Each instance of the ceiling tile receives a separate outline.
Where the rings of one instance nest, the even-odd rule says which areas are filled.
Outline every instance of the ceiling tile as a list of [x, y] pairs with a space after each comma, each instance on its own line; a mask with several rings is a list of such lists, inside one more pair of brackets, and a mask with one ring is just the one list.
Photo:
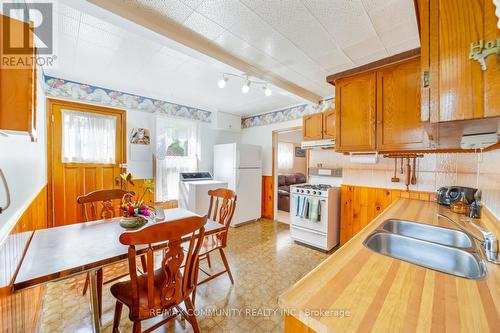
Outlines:
[[81, 11], [78, 10], [63, 3], [57, 3], [57, 6], [55, 7], [57, 12], [62, 15], [76, 20], [79, 21], [82, 14]]
[[323, 25], [333, 37], [336, 42], [337, 46], [341, 48], [352, 45], [367, 38], [375, 33], [370, 20], [360, 0], [340, 1], [341, 0], [328, 1], [304, 0], [305, 4], [311, 12]]
[[126, 33], [125, 32], [125, 31], [117, 26], [103, 20], [95, 17], [86, 13], [82, 13], [81, 20], [81, 22], [91, 26], [100, 30], [112, 33], [117, 35]]
[[87, 24], [81, 23], [79, 29], [79, 40], [82, 40], [93, 43], [102, 47], [107, 48], [111, 50], [117, 50], [122, 42], [123, 38], [112, 33], [107, 32], [94, 27]]
[[324, 54], [336, 47], [327, 31], [324, 28], [317, 20], [299, 0], [273, 1], [267, 1], [243, 0], [243, 2], [272, 27], [288, 39], [295, 45], [299, 47], [307, 54], [311, 56]]
[[58, 20], [58, 31], [65, 35], [74, 37], [75, 39], [78, 37], [79, 29], [80, 22], [79, 21], [69, 17], [65, 16], [61, 16]]
[[216, 0], [204, 0], [196, 9], [196, 11], [227, 29], [229, 29], [243, 17], [249, 11], [238, 1]]
[[330, 68], [346, 64], [347, 65], [353, 65], [353, 64], [349, 57], [346, 56], [345, 52], [339, 49], [332, 51], [327, 54], [317, 58], [315, 60], [318, 64], [320, 66], [323, 68]]
[[387, 31], [381, 34], [380, 33], [380, 37], [382, 42], [386, 48], [391, 48], [396, 45], [398, 45], [408, 40], [412, 40], [419, 39], [419, 35], [417, 26], [415, 26], [408, 24], [404, 24], [394, 27], [397, 29]]
[[378, 36], [374, 34], [359, 42], [350, 46], [345, 48], [344, 51], [348, 57], [354, 61], [364, 57], [368, 54], [375, 53], [379, 51], [385, 51], [384, 46], [381, 42]]
[[416, 22], [414, 13], [413, 0], [402, 0], [400, 1], [387, 2], [384, 6], [377, 7], [372, 10], [368, 10], [368, 14], [370, 17], [376, 31], [380, 34], [390, 31], [398, 30], [399, 26], [416, 26]]
[[381, 59], [385, 58], [389, 56], [386, 50], [382, 49], [383, 50], [378, 50], [372, 53], [368, 53], [364, 56], [355, 60], [355, 64], [358, 66], [364, 65]]
[[218, 38], [214, 40], [214, 42], [226, 50], [231, 53], [234, 51], [235, 52], [240, 52], [244, 49], [250, 46], [247, 42], [240, 38], [235, 36], [235, 35], [228, 31], [224, 31]]
[[205, 0], [180, 0], [181, 2], [194, 9], [195, 9]]
[[410, 50], [420, 47], [420, 39], [417, 37], [412, 39], [404, 41], [401, 43], [393, 45], [390, 45], [386, 47], [389, 54], [389, 55], [393, 55], [401, 53]]
[[216, 38], [222, 34], [225, 30], [221, 26], [202, 15], [194, 11], [187, 19], [184, 23], [184, 25], [199, 34], [211, 40]]

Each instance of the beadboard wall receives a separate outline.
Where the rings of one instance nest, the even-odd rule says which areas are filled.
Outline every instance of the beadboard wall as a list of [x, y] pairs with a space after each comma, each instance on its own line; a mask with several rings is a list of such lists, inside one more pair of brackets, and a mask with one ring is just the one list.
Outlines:
[[[421, 191], [434, 191], [442, 186], [458, 185], [472, 187], [479, 187], [482, 191], [482, 199], [485, 205], [494, 213], [496, 217], [500, 219], [500, 150], [485, 153], [449, 154], [427, 154], [417, 160], [417, 185], [410, 185], [410, 190]], [[312, 150], [310, 154], [310, 166], [316, 166], [319, 162], [325, 167], [343, 168], [343, 184], [395, 189], [405, 189], [405, 175], [399, 173], [400, 162], [398, 159], [398, 170], [397, 175], [400, 179], [399, 183], [390, 182], [394, 172], [394, 160], [380, 157], [378, 163], [369, 165], [351, 163], [349, 156], [334, 152], [330, 150]]]

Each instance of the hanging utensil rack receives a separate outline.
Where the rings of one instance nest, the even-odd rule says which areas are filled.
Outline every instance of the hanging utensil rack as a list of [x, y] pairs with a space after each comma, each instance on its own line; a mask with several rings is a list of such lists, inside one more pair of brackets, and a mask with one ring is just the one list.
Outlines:
[[[401, 158], [401, 166], [403, 169], [403, 160], [406, 159], [406, 172], [405, 183], [407, 191], [409, 190], [409, 185], [417, 185], [416, 166], [416, 159], [425, 157], [423, 154], [415, 153], [392, 153], [390, 154], [384, 154], [383, 157], [386, 158], [394, 158], [396, 163], [395, 164], [395, 172], [397, 165], [397, 160]], [[396, 176], [390, 180], [396, 183]], [[413, 168], [410, 164], [411, 159], [413, 159]]]

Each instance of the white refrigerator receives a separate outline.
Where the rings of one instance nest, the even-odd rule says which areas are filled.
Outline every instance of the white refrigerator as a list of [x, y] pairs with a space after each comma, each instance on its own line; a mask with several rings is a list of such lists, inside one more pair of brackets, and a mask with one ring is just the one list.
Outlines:
[[228, 188], [236, 192], [237, 196], [237, 201], [236, 208], [231, 226], [237, 226], [243, 223], [254, 220], [259, 219], [261, 215], [262, 167], [261, 146], [233, 143], [231, 144], [214, 145], [214, 179], [228, 182]]

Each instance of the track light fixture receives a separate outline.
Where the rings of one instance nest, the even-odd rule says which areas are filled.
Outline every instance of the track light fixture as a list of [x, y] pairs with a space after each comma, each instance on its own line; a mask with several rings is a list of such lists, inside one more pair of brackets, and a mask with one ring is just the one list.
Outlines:
[[241, 91], [245, 94], [249, 92], [251, 82], [250, 82], [248, 78], [245, 81], [244, 85], [242, 86]]
[[265, 96], [271, 96], [272, 94], [272, 90], [268, 87], [268, 83], [263, 81], [258, 81], [250, 79], [248, 75], [246, 74], [241, 75], [229, 73], [222, 73], [222, 79], [218, 81], [217, 85], [218, 83], [219, 88], [224, 88], [229, 80], [228, 76], [231, 76], [243, 79], [244, 82], [242, 87], [241, 88], [242, 93], [246, 94], [249, 92], [251, 84], [252, 85], [261, 85], [264, 92]]
[[225, 87], [228, 80], [228, 78], [223, 74], [222, 79], [219, 81], [218, 82], [219, 89], [220, 87], [221, 89]]
[[272, 91], [269, 87], [268, 89], [267, 83], [263, 88], [264, 92], [265, 95], [269, 97], [270, 96], [272, 95]]

